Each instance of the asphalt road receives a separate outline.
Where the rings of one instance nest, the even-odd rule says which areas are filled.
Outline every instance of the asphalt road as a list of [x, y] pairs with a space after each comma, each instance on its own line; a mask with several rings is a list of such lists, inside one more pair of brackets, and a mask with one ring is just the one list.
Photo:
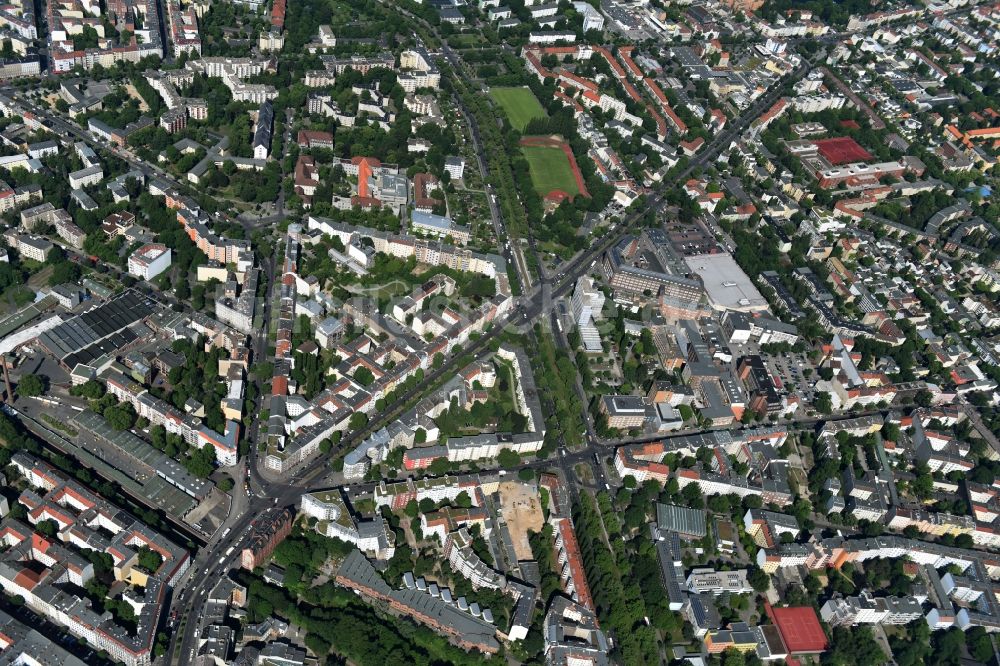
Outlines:
[[[187, 576], [176, 589], [177, 597], [173, 606], [181, 609], [180, 624], [183, 628], [179, 642], [172, 643], [168, 658], [169, 663], [185, 663], [191, 659], [199, 631], [200, 603], [220, 575], [234, 563], [256, 516], [274, 506], [292, 506], [320, 473], [325, 476], [327, 461], [320, 459], [307, 464], [293, 476], [291, 484], [270, 482], [262, 477], [253, 478], [253, 465], [249, 469], [251, 486], [259, 496], [248, 497], [245, 512], [233, 512], [224, 530], [203, 549], [194, 560]], [[505, 324], [523, 327], [551, 310], [552, 298], [566, 295], [572, 288], [577, 278], [587, 272], [592, 262], [610, 247], [650, 210], [659, 210], [663, 201], [662, 193], [649, 196], [642, 207], [624, 220], [617, 235], [611, 235], [566, 265], [551, 285], [545, 280], [516, 306]], [[801, 67], [760, 98], [705, 147], [675, 179], [683, 180], [730, 145], [733, 139], [776, 100], [786, 83], [799, 79], [810, 69], [805, 61]], [[94, 138], [88, 131], [29, 101], [22, 100], [21, 104], [45, 120], [50, 127], [87, 143], [110, 151], [149, 178], [156, 177], [185, 190], [184, 185], [162, 170], [105, 141]], [[373, 421], [366, 430], [342, 441], [339, 451], [394, 419], [424, 389], [414, 389], [383, 411], [383, 416]], [[465, 350], [461, 357], [477, 357], [487, 351], [489, 344], [505, 327], [498, 324]], [[575, 464], [593, 456], [594, 439], [589, 438], [586, 449], [560, 456], [560, 466], [566, 471]], [[454, 370], [459, 358], [453, 357], [425, 378], [424, 386], [432, 384]], [[255, 341], [258, 352], [265, 351], [266, 326]], [[485, 165], [476, 133], [477, 158]], [[445, 45], [444, 50], [450, 60], [458, 57]], [[549, 461], [540, 461], [527, 466], [551, 466]], [[523, 265], [515, 261], [519, 271], [523, 270]]]
[[[173, 607], [180, 609], [178, 630], [179, 640], [172, 643], [167, 658], [168, 663], [191, 663], [197, 644], [202, 604], [210, 589], [236, 561], [257, 516], [277, 507], [291, 506], [328, 473], [326, 458], [305, 464], [287, 483], [271, 481], [259, 475], [252, 463], [247, 466], [246, 477], [251, 491], [232, 512], [224, 527], [196, 556], [188, 573], [177, 587]], [[655, 193], [647, 198], [644, 205], [621, 223], [619, 230], [569, 262], [552, 282], [545, 280], [520, 301], [506, 324], [523, 327], [552, 311], [552, 299], [568, 294], [579, 277], [587, 273], [592, 262], [612, 246], [651, 210], [659, 211], [663, 203], [663, 194]], [[692, 158], [687, 168], [675, 177], [675, 181], [683, 181], [726, 149], [734, 139], [777, 100], [786, 84], [798, 80], [808, 72], [810, 65], [805, 61], [796, 71], [781, 80], [710, 141], [703, 151]], [[30, 102], [22, 101], [23, 105], [45, 120], [54, 129], [76, 137], [90, 145], [109, 150], [145, 175], [162, 179], [176, 187], [186, 189], [186, 184], [181, 183], [155, 165], [148, 164], [108, 142], [96, 139], [87, 131]], [[591, 464], [598, 486], [607, 483], [601, 456], [608, 448], [626, 442], [599, 442], [589, 433], [587, 446], [571, 453], [560, 447], [557, 459], [534, 461], [523, 466], [530, 469], [558, 467], [572, 480], [572, 468], [581, 463]], [[402, 409], [424, 389], [415, 389], [386, 408], [365, 431], [346, 438], [337, 449], [343, 449], [395, 418]], [[505, 328], [497, 325], [465, 350], [462, 356], [484, 354], [490, 342]], [[264, 306], [265, 325], [254, 340], [255, 358], [264, 358], [266, 350], [267, 321], [270, 315], [270, 303], [268, 298]], [[453, 357], [426, 377], [424, 384], [429, 385], [453, 372], [458, 359]], [[488, 175], [488, 168], [476, 125], [470, 123], [478, 161], [484, 174]], [[352, 485], [346, 489], [354, 497], [371, 493], [376, 483]], [[491, 214], [499, 239], [503, 230], [502, 216], [490, 196]], [[526, 266], [508, 253], [508, 260], [513, 260], [524, 285]], [[461, 61], [445, 43], [443, 51], [453, 64]], [[817, 418], [797, 421], [803, 425], [825, 420]], [[251, 459], [255, 458], [255, 435], [251, 435], [252, 447]], [[265, 277], [270, 282], [273, 276], [273, 262]], [[831, 36], [820, 41], [828, 42], [838, 37]], [[469, 116], [463, 106], [462, 111], [468, 121]]]
[[[650, 210], [660, 210], [665, 195], [658, 193], [648, 197], [645, 204], [622, 222], [619, 234], [609, 236], [565, 266], [553, 284], [544, 281], [513, 309], [506, 323], [497, 324], [458, 356], [453, 356], [426, 376], [422, 386], [410, 391], [385, 408], [365, 429], [343, 439], [331, 456], [306, 463], [293, 475], [291, 485], [273, 483], [259, 477], [259, 492], [269, 499], [253, 498], [245, 515], [234, 517], [225, 536], [213, 540], [195, 559], [188, 578], [179, 585], [176, 605], [180, 608], [183, 627], [178, 643], [171, 644], [169, 663], [181, 663], [190, 656], [199, 634], [198, 612], [193, 613], [219, 575], [234, 562], [255, 516], [270, 507], [295, 505], [302, 493], [310, 490], [312, 481], [321, 475], [325, 477], [328, 462], [338, 453], [394, 420], [409, 403], [437, 381], [453, 372], [460, 358], [478, 358], [488, 351], [490, 342], [508, 326], [523, 328], [536, 320], [552, 308], [553, 298], [567, 295], [579, 277], [587, 273], [592, 262], [618, 241]], [[810, 67], [805, 60], [796, 71], [780, 80], [774, 88], [762, 96], [722, 132], [715, 136], [675, 180], [682, 181], [730, 145], [737, 136], [776, 101], [787, 83], [796, 81], [807, 73]], [[583, 449], [560, 456], [558, 465], [567, 474], [576, 463], [591, 459], [595, 454], [596, 441], [588, 437], [588, 445]], [[538, 461], [525, 467], [552, 467], [552, 461]], [[603, 466], [598, 464], [594, 472], [604, 479]]]

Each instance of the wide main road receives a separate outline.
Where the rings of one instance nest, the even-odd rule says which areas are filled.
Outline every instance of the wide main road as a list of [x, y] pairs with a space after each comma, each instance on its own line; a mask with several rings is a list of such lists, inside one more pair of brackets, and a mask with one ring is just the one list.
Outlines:
[[[53, 112], [49, 109], [19, 97], [16, 101], [19, 105], [30, 111], [37, 116], [45, 120], [50, 130], [72, 136], [90, 145], [109, 151], [149, 178], [155, 177], [167, 182], [179, 190], [184, 191], [189, 188], [189, 184], [182, 183], [156, 165], [142, 160], [127, 150], [109, 142], [95, 137], [87, 130]], [[0, 89], [8, 93], [14, 90], [8, 86]]]
[[[663, 191], [648, 196], [642, 206], [623, 220], [618, 233], [609, 235], [563, 267], [561, 277], [551, 282], [544, 280], [512, 310], [506, 324], [522, 330], [554, 307], [554, 299], [564, 297], [571, 291], [578, 278], [588, 273], [591, 263], [624, 237], [650, 210], [660, 211], [665, 197]], [[698, 155], [693, 158], [685, 169], [673, 177], [675, 182], [683, 182], [697, 169], [714, 159], [745, 129], [776, 102], [786, 86], [802, 78], [812, 66], [804, 59], [798, 68], [778, 81], [769, 91], [760, 97], [723, 131], [715, 136]], [[342, 444], [359, 441], [396, 419], [407, 405], [429, 386], [453, 369], [460, 358], [477, 357], [488, 348], [489, 343], [504, 330], [504, 325], [497, 325], [470, 346], [458, 357], [451, 358], [426, 377], [423, 386], [412, 390], [384, 409], [379, 417], [371, 421], [365, 429], [344, 440]]]
[[[180, 609], [179, 637], [171, 646], [168, 656], [168, 664], [189, 663], [200, 634], [200, 609], [205, 597], [220, 575], [235, 564], [254, 521], [265, 512], [276, 507], [288, 507], [297, 503], [301, 494], [309, 489], [317, 477], [326, 473], [328, 461], [325, 457], [311, 461], [294, 474], [289, 485], [259, 479], [262, 497], [253, 497], [246, 512], [228, 524], [228, 531], [209, 543], [195, 559], [188, 577], [178, 586], [175, 607]], [[587, 273], [592, 262], [622, 238], [650, 211], [660, 211], [665, 195], [661, 192], [648, 196], [642, 206], [622, 222], [619, 234], [612, 235], [579, 256], [563, 269], [562, 276], [551, 284], [546, 281], [521, 300], [506, 321], [505, 326], [526, 327], [552, 308], [554, 298], [566, 296], [579, 277]], [[490, 342], [506, 329], [504, 325], [496, 325], [459, 355], [453, 356], [426, 376], [422, 387], [414, 388], [386, 407], [366, 428], [343, 439], [334, 453], [338, 453], [396, 419], [405, 408], [431, 385], [455, 370], [460, 359], [477, 358], [488, 351]], [[673, 178], [679, 183], [725, 150], [740, 133], [776, 102], [785, 86], [798, 80], [810, 70], [810, 64], [804, 60], [800, 67], [780, 80], [707, 144], [704, 150], [693, 158], [685, 169]], [[592, 455], [589, 444], [586, 450], [573, 453], [570, 462]]]

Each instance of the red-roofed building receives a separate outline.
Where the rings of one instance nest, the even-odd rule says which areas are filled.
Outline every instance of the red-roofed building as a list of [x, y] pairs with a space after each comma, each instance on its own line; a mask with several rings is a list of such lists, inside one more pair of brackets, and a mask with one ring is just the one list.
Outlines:
[[704, 138], [700, 136], [691, 141], [681, 141], [679, 144], [686, 156], [692, 156], [703, 146], [705, 142]]
[[311, 202], [311, 198], [315, 193], [316, 188], [319, 184], [319, 171], [313, 158], [308, 155], [299, 155], [295, 166], [294, 177], [294, 189], [296, 194], [303, 199], [304, 204], [308, 206]]
[[686, 134], [688, 130], [687, 126], [671, 107], [666, 95], [655, 81], [651, 78], [647, 78], [643, 80], [647, 88], [657, 100], [663, 112], [679, 134]]
[[637, 79], [641, 80], [644, 76], [643, 72], [634, 61], [631, 55], [634, 50], [635, 46], [623, 46], [618, 49], [619, 54], [630, 74]]
[[561, 518], [556, 521], [555, 547], [558, 553], [560, 562], [564, 562], [568, 565], [561, 575], [564, 590], [576, 601], [591, 610], [595, 610], [594, 604], [588, 584], [580, 550], [572, 523], [569, 518]]
[[833, 165], [838, 165], [857, 162], [866, 162], [872, 159], [872, 155], [857, 143], [852, 137], [835, 137], [833, 138], [816, 140], [812, 142], [823, 157]]
[[766, 610], [768, 615], [777, 627], [788, 650], [789, 654], [795, 655], [823, 653], [828, 645], [828, 641], [815, 610], [811, 607], [806, 606], [798, 607], [776, 608], [767, 605]]
[[41, 574], [25, 567], [14, 576], [14, 583], [21, 588], [29, 591], [34, 589], [39, 583], [41, 579]]
[[771, 108], [751, 123], [751, 127], [755, 135], [762, 132], [776, 119], [782, 115], [790, 106], [787, 98], [782, 97]]
[[372, 199], [369, 192], [369, 179], [374, 175], [374, 171], [381, 165], [380, 161], [374, 158], [364, 157], [352, 159], [358, 168], [358, 185], [357, 198], [364, 200]]
[[990, 127], [992, 128], [973, 129], [966, 132], [966, 137], [976, 139], [993, 138], [1000, 137], [1000, 127]]
[[611, 67], [616, 77], [620, 79], [625, 78], [626, 74], [625, 70], [622, 66], [606, 48], [601, 46], [595, 46], [594, 50], [605, 58], [605, 59]]
[[711, 122], [717, 129], [721, 130], [726, 124], [728, 119], [724, 113], [721, 109], [713, 108], [710, 113], [711, 113]]
[[554, 91], [554, 97], [559, 100], [564, 104], [572, 107], [575, 113], [580, 113], [584, 112], [583, 106], [560, 90]]
[[563, 82], [573, 87], [583, 90], [590, 90], [595, 92], [599, 92], [599, 87], [595, 82], [583, 77], [577, 75], [564, 69], [560, 68], [558, 71], [558, 78]]
[[286, 7], [286, 0], [275, 0], [271, 12], [271, 25], [279, 30], [279, 31], [283, 29], [285, 19]]
[[332, 134], [324, 131], [304, 130], [299, 130], [297, 138], [297, 142], [300, 147], [307, 149], [316, 147], [320, 148], [333, 149], [334, 143]]

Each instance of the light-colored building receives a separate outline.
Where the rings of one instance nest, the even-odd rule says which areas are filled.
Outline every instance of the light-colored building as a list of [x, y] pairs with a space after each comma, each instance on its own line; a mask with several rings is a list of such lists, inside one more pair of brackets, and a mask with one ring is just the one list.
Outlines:
[[41, 237], [28, 235], [5, 235], [9, 246], [18, 251], [22, 257], [44, 263], [55, 246], [46, 239]]
[[733, 594], [742, 594], [754, 591], [747, 579], [747, 571], [744, 569], [728, 571], [719, 571], [709, 568], [693, 569], [687, 580], [688, 590], [696, 594], [707, 592], [717, 595], [726, 593]]
[[149, 243], [136, 250], [128, 259], [128, 272], [144, 280], [151, 280], [168, 269], [171, 263], [171, 250], [167, 246], [157, 243]]
[[79, 189], [99, 183], [103, 179], [104, 175], [102, 167], [98, 165], [89, 166], [79, 170], [70, 173], [68, 177], [71, 188], [75, 189]]
[[594, 280], [588, 276], [581, 276], [578, 280], [572, 298], [572, 314], [581, 336], [584, 347], [588, 352], [599, 352], [603, 350], [600, 335], [595, 325], [595, 321], [601, 319], [606, 297], [601, 290], [595, 287]]
[[383, 518], [379, 517], [372, 521], [356, 521], [339, 491], [332, 490], [304, 494], [300, 502], [300, 509], [303, 514], [317, 519], [315, 530], [321, 534], [354, 544], [362, 551], [378, 559], [390, 559], [394, 553], [394, 534]]
[[591, 30], [603, 30], [604, 24], [604, 16], [588, 2], [577, 1], [573, 3], [574, 8], [583, 18], [582, 30], [585, 34]]
[[647, 406], [642, 397], [627, 395], [609, 395], [601, 397], [600, 411], [607, 416], [609, 428], [628, 429], [641, 427], [646, 420]]
[[832, 626], [866, 624], [891, 625], [904, 625], [923, 617], [923, 610], [919, 601], [913, 597], [874, 597], [869, 590], [863, 590], [860, 596], [843, 598], [833, 598], [827, 601], [820, 610], [820, 615], [824, 622]]
[[415, 210], [411, 215], [411, 229], [415, 232], [427, 235], [433, 235], [445, 238], [450, 238], [456, 243], [464, 245], [468, 243], [471, 237], [469, 228], [455, 223], [451, 218]]
[[458, 180], [463, 178], [466, 161], [463, 157], [450, 156], [445, 159], [445, 170], [453, 180]]

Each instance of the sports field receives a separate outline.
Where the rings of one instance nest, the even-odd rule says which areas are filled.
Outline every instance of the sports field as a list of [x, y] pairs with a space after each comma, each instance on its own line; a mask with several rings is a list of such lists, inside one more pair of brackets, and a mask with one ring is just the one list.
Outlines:
[[522, 132], [530, 121], [537, 118], [546, 118], [547, 114], [531, 90], [525, 87], [492, 87], [490, 93], [493, 98], [502, 108], [510, 121], [513, 128]]
[[554, 190], [560, 190], [571, 196], [578, 195], [580, 191], [569, 160], [566, 154], [562, 149], [555, 147], [522, 145], [521, 149], [528, 163], [531, 178], [537, 192], [544, 197]]

